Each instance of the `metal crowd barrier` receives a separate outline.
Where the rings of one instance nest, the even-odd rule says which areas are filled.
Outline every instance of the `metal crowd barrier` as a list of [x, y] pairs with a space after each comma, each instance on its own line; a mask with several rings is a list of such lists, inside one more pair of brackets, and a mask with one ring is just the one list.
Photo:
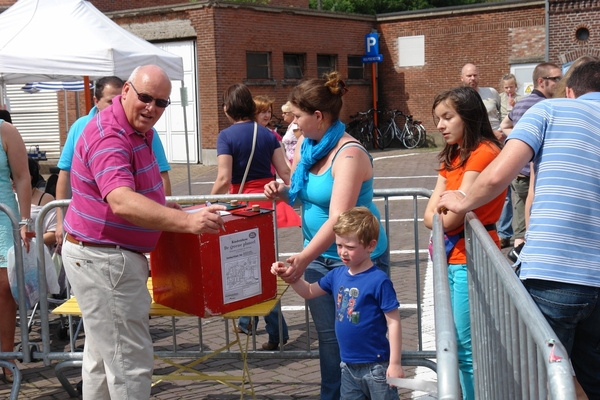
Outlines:
[[517, 399], [576, 399], [572, 369], [565, 349], [512, 269], [504, 255], [500, 252], [482, 224], [473, 213], [467, 213], [465, 220], [465, 234], [467, 257], [475, 386], [476, 398], [494, 400]]
[[[22, 248], [21, 245], [20, 222], [9, 207], [3, 203], [0, 203], [0, 211], [5, 213], [9, 217], [12, 226], [13, 242], [17, 275], [18, 301], [19, 311], [18, 309], [19, 318], [22, 325], [27, 319], [25, 291]], [[5, 352], [0, 352], [0, 367], [9, 369], [13, 373], [14, 381], [11, 389], [10, 400], [17, 400], [20, 388], [21, 374], [14, 364], [7, 360], [16, 359], [20, 359], [24, 362], [31, 362], [31, 354], [29, 351], [29, 339], [27, 330], [21, 329], [21, 351]]]
[[435, 328], [437, 364], [438, 399], [462, 399], [461, 395], [458, 366], [457, 342], [450, 297], [448, 274], [448, 267], [445, 247], [443, 225], [440, 217], [435, 214], [433, 224], [433, 252], [434, 300]]
[[[403, 366], [423, 366], [438, 372], [438, 399], [457, 399], [457, 378], [456, 345], [451, 314], [449, 310], [449, 293], [445, 259], [434, 258], [434, 287], [436, 307], [435, 320], [437, 350], [423, 350], [422, 327], [422, 300], [421, 275], [419, 253], [420, 246], [419, 235], [423, 227], [419, 220], [423, 212], [418, 210], [417, 201], [429, 197], [433, 191], [421, 188], [407, 189], [379, 189], [374, 191], [375, 199], [383, 199], [383, 213], [384, 225], [389, 239], [390, 197], [413, 197], [413, 222], [415, 271], [418, 337], [418, 349], [403, 351]], [[81, 366], [83, 353], [76, 351], [72, 330], [73, 324], [69, 323], [71, 346], [69, 352], [56, 352], [51, 350], [50, 342], [49, 311], [43, 266], [44, 260], [43, 244], [41, 240], [38, 244], [38, 257], [40, 289], [40, 319], [42, 344], [41, 349], [32, 348], [30, 353], [0, 353], [0, 360], [13, 357], [22, 358], [24, 363], [40, 359], [47, 367], [54, 361], [60, 361], [55, 369], [58, 379], [72, 397], [78, 396], [65, 376], [66, 369]], [[305, 350], [287, 350], [284, 345], [277, 351], [269, 352], [257, 351], [254, 334], [252, 348], [248, 353], [248, 359], [297, 359], [318, 358], [318, 350], [311, 348], [309, 312], [306, 306], [305, 319], [307, 337]], [[204, 349], [202, 330], [202, 319], [198, 318], [198, 351], [181, 348], [177, 343], [177, 334], [176, 319], [172, 317], [172, 350], [154, 352], [160, 358], [197, 358], [209, 354]], [[175, 196], [168, 198], [183, 205], [201, 204], [207, 201], [229, 201], [235, 199], [241, 201], [265, 200], [264, 195], [244, 195], [225, 195]], [[42, 237], [44, 215], [54, 207], [66, 208], [70, 200], [58, 200], [47, 204], [41, 210], [36, 222], [36, 235]], [[215, 356], [219, 358], [241, 358], [238, 351], [226, 351]], [[29, 348], [28, 333], [21, 329], [23, 348]], [[224, 321], [224, 339], [229, 343], [228, 321]], [[18, 392], [19, 375], [15, 375], [15, 387]], [[440, 242], [438, 238], [435, 251], [440, 252]], [[441, 230], [434, 231], [434, 235], [440, 236]], [[22, 314], [26, 308], [20, 307]], [[276, 250], [278, 246], [276, 233]], [[413, 299], [402, 299], [406, 302]], [[26, 321], [22, 315], [21, 320]]]

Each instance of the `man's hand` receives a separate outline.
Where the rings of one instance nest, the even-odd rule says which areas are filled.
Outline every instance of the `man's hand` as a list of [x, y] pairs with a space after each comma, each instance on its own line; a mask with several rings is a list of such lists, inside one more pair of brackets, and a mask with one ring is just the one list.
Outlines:
[[454, 190], [449, 191], [445, 191], [441, 194], [440, 199], [437, 206], [437, 212], [440, 214], [445, 214], [449, 211], [453, 212], [457, 214], [462, 214], [468, 212], [462, 204], [462, 201], [465, 197], [462, 192]]
[[224, 230], [224, 223], [218, 211], [223, 211], [227, 208], [222, 205], [211, 205], [200, 210], [200, 211], [188, 214], [188, 218], [190, 218], [191, 232], [195, 234], [207, 233], [216, 234], [222, 229]]

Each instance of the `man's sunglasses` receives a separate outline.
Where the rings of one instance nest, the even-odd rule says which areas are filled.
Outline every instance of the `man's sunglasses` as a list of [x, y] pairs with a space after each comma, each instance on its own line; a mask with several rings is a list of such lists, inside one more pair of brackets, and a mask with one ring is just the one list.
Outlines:
[[551, 80], [555, 82], [559, 82], [562, 78], [561, 76], [555, 76], [553, 77], [542, 77], [542, 79], [547, 80]]
[[160, 108], [164, 108], [168, 107], [170, 103], [170, 99], [164, 100], [166, 99], [156, 99], [153, 97], [147, 94], [140, 94], [136, 89], [132, 83], [131, 81], [128, 81], [129, 84], [133, 89], [137, 95], [139, 101], [143, 103], [148, 104], [152, 103], [154, 101], [156, 106]]

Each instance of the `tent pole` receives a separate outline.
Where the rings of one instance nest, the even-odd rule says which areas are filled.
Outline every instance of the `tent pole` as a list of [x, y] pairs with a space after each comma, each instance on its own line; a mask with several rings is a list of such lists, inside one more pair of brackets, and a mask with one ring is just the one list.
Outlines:
[[192, 195], [191, 186], [190, 160], [189, 149], [189, 143], [187, 121], [186, 108], [188, 104], [187, 89], [184, 85], [184, 81], [181, 79], [181, 84], [180, 93], [182, 109], [183, 113], [184, 129], [186, 150], [187, 166], [188, 184], [188, 191], [189, 195]]
[[86, 114], [90, 114], [89, 113], [92, 107], [91, 104], [91, 97], [89, 88], [90, 82], [89, 76], [85, 76], [83, 77], [84, 83], [84, 90], [85, 98]]

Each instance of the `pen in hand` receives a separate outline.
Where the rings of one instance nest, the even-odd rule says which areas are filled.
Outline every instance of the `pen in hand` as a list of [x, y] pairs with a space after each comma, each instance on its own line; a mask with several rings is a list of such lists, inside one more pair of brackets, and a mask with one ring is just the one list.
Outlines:
[[[212, 205], [210, 201], [206, 201], [205, 204], [207, 207]], [[224, 232], [226, 231], [224, 225], [225, 224], [220, 224], [221, 228]], [[214, 212], [218, 215], [220, 215], [218, 211]]]

